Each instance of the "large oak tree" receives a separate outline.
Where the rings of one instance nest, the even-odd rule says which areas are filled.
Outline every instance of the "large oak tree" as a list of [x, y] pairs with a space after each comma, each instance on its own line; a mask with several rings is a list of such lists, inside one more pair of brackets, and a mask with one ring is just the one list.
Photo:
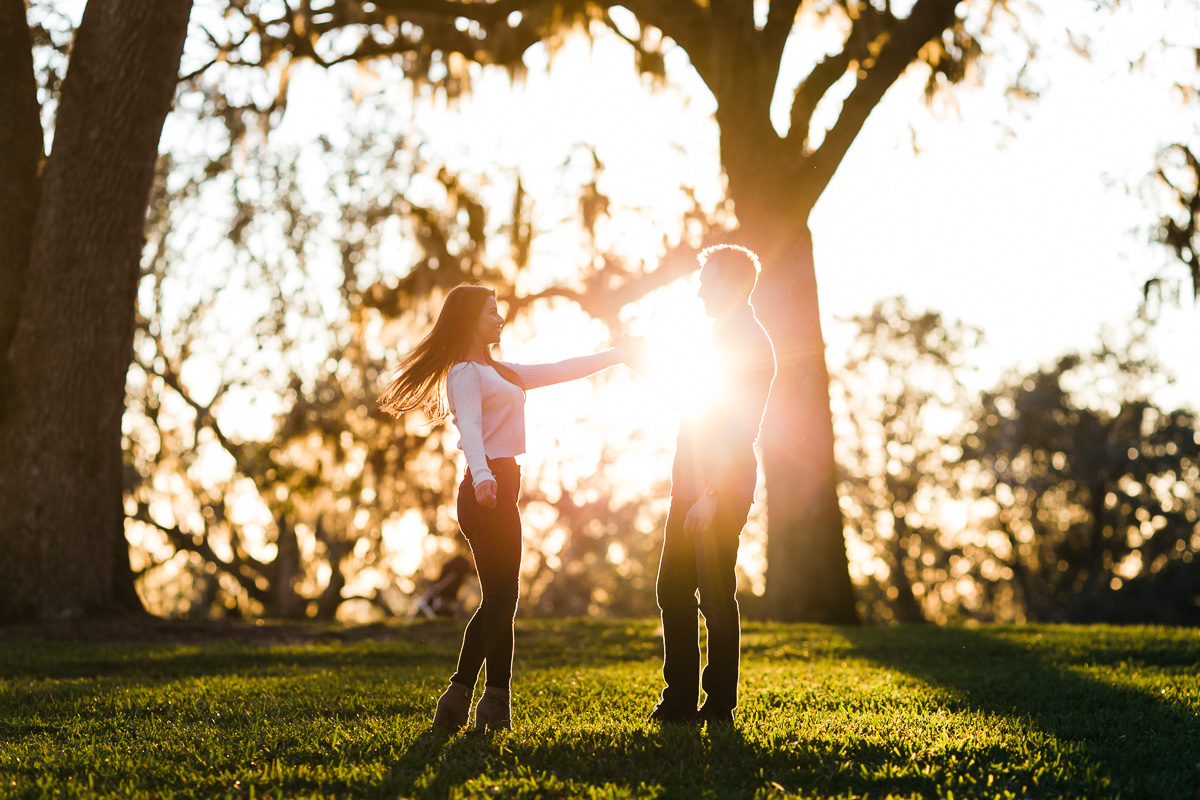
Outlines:
[[[634, 47], [639, 70], [662, 75], [670, 49], [679, 48], [715, 98], [721, 159], [739, 227], [727, 235], [761, 253], [765, 268], [755, 302], [775, 344], [780, 364], [763, 438], [769, 521], [767, 609], [777, 619], [852, 623], [856, 618], [837, 496], [831, 415], [809, 217], [870, 115], [891, 87], [912, 65], [924, 63], [930, 92], [959, 81], [982, 51], [981, 36], [1010, 4], [993, 0], [917, 0], [913, 3], [855, 0], [497, 0], [302, 0], [288, 5], [240, 1], [245, 26], [225, 43], [220, 58], [263, 66], [283, 56], [285, 64], [302, 57], [325, 65], [390, 57], [399, 59], [410, 75], [422, 68], [452, 91], [469, 86], [467, 63], [495, 64], [520, 72], [525, 51], [582, 23], [588, 32], [607, 27]], [[813, 64], [806, 77], [791, 87], [780, 82], [785, 47], [799, 34], [819, 28], [840, 32], [840, 46], [813, 45], [796, 56]], [[784, 92], [790, 108], [787, 130], [779, 131], [772, 120], [772, 104]]]
[[130, 573], [124, 526], [121, 425], [134, 325], [135, 292], [144, 237], [143, 226], [163, 122], [172, 104], [192, 0], [90, 0], [77, 30], [56, 111], [52, 151], [46, 155], [26, 5], [22, 0], [0, 0], [0, 185], [0, 465], [0, 620], [79, 616], [140, 608]]

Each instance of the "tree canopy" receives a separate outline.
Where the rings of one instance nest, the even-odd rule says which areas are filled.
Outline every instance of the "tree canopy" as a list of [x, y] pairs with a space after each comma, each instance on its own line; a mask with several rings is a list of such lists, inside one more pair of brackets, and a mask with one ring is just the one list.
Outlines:
[[[979, 403], [947, 393], [967, 334], [933, 313], [911, 315], [898, 303], [859, 319], [861, 352], [837, 379], [853, 432], [836, 450], [808, 217], [872, 112], [903, 74], [919, 75], [929, 97], [972, 77], [1002, 41], [1035, 50], [1024, 4], [996, 0], [889, 2], [579, 2], [415, 0], [271, 0], [145, 7], [92, 0], [74, 37], [46, 13], [5, 1], [0, 10], [0, 143], [11, 154], [0, 173], [0, 446], [13, 457], [0, 476], [0, 539], [12, 555], [0, 617], [76, 614], [135, 607], [125, 533], [130, 530], [142, 586], [172, 558], [191, 577], [195, 612], [331, 617], [350, 598], [393, 614], [404, 606], [357, 577], [386, 567], [381, 532], [397, 509], [420, 509], [435, 536], [450, 524], [441, 514], [452, 477], [441, 433], [383, 419], [366, 407], [387, 367], [387, 352], [427, 321], [442, 290], [467, 277], [496, 283], [511, 319], [566, 300], [615, 333], [629, 305], [690, 271], [695, 247], [732, 236], [760, 251], [766, 266], [756, 301], [780, 352], [781, 369], [764, 445], [769, 523], [764, 615], [845, 623], [856, 618], [1076, 618], [1082, 606], [1189, 585], [1194, 507], [1194, 416], [1160, 408], [1131, 389], [1118, 409], [1079, 400], [1079, 375], [1106, 367], [1118, 375], [1143, 374], [1139, 361], [1110, 353], [1076, 357], [1007, 380]], [[297, 153], [262, 146], [286, 108], [295, 64], [396, 64], [393, 78], [429, 86], [450, 99], [471, 91], [482, 64], [520, 77], [533, 47], [555, 48], [572, 35], [616, 37], [631, 49], [636, 71], [659, 85], [692, 71], [714, 98], [729, 205], [712, 215], [694, 205], [678, 222], [685, 232], [644, 263], [594, 245], [610, 203], [595, 178], [581, 189], [577, 208], [586, 265], [570, 278], [521, 287], [536, 230], [519, 177], [499, 203], [481, 198], [471, 177], [438, 166], [415, 136], [361, 136], [344, 148], [320, 142], [336, 169], [322, 208], [311, 207]], [[577, 481], [578, 495], [535, 490], [528, 499], [544, 523], [534, 579], [540, 609], [563, 614], [602, 606], [642, 614], [652, 537], [628, 538], [655, 518], [646, 499], [604, 496], [613, 454], [600, 448], [596, 473]], [[221, 252], [238, 270], [192, 285], [180, 311], [179, 241], [197, 230], [190, 210], [217, 197], [230, 211]], [[1183, 143], [1165, 152], [1160, 176], [1181, 210], [1163, 219], [1162, 238], [1195, 277], [1195, 158]], [[197, 355], [223, 335], [213, 307], [238, 279], [263, 302], [244, 340], [204, 379]], [[155, 158], [172, 94], [224, 129], [194, 162]], [[256, 387], [280, 396], [268, 436], [230, 432], [219, 408]], [[966, 543], [927, 513], [931, 496], [996, 508], [995, 517]], [[323, 309], [306, 286], [315, 260], [335, 265], [337, 301]], [[374, 269], [380, 244], [398, 224], [410, 246], [399, 272]], [[847, 570], [846, 536], [888, 566], [869, 575]], [[962, 430], [932, 436], [926, 420], [938, 407], [963, 418]], [[233, 510], [238, 494], [255, 496], [266, 517], [249, 522]], [[875, 397], [862, 377], [880, 369], [898, 376]], [[188, 18], [194, 34], [181, 84], [176, 81]], [[338, 331], [314, 343], [296, 319]], [[788, 86], [780, 70], [788, 59], [807, 69]], [[1089, 450], [1098, 435], [1122, 443], [1112, 453]], [[606, 560], [624, 580], [597, 576], [591, 566]], [[225, 461], [223, 473], [198, 466], [213, 452]], [[259, 89], [271, 75], [271, 91], [244, 90], [251, 69]], [[437, 195], [405, 190], [414, 178]], [[870, 599], [856, 605], [852, 578]]]

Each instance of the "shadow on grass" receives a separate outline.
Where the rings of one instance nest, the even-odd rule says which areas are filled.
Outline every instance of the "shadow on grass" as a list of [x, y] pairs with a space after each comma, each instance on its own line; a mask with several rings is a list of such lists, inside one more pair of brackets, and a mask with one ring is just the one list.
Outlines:
[[0, 679], [76, 679], [81, 678], [104, 679], [166, 680], [234, 675], [245, 677], [277, 676], [316, 671], [380, 670], [392, 666], [453, 665], [454, 652], [448, 650], [443, 655], [425, 650], [406, 651], [402, 648], [383, 648], [366, 652], [298, 651], [281, 653], [259, 649], [207, 647], [201, 650], [143, 650], [135, 654], [101, 653], [91, 655], [85, 660], [48, 659], [14, 666], [0, 665]]
[[456, 791], [469, 796], [513, 797], [536, 796], [589, 796], [599, 787], [617, 788], [625, 793], [646, 794], [645, 787], [662, 787], [652, 794], [668, 797], [694, 797], [713, 796], [705, 787], [723, 786], [722, 795], [737, 785], [724, 765], [753, 760], [744, 737], [736, 731], [725, 731], [711, 737], [692, 727], [617, 732], [599, 725], [593, 732], [556, 737], [552, 731], [541, 741], [491, 732], [469, 731], [448, 741], [445, 735], [432, 729], [420, 734], [394, 765], [388, 790], [401, 796], [441, 798]]
[[876, 796], [933, 797], [945, 795], [945, 788], [933, 775], [898, 774], [909, 755], [890, 748], [860, 742], [838, 744], [812, 739], [788, 741], [786, 747], [755, 741], [738, 728], [706, 732], [691, 728], [651, 729], [636, 731], [597, 730], [595, 734], [530, 744], [526, 738], [502, 738], [473, 732], [452, 740], [442, 752], [436, 752], [437, 735], [428, 732], [417, 739], [395, 765], [386, 792], [406, 797], [443, 798], [456, 792], [464, 796], [510, 797], [643, 796], [670, 798], [748, 798], [758, 796]]
[[[466, 622], [454, 620], [420, 620], [408, 623], [337, 628], [288, 625], [256, 635], [252, 626], [244, 626], [228, 636], [212, 635], [142, 641], [58, 641], [26, 640], [0, 649], [0, 679], [139, 677], [158, 679], [220, 675], [275, 675], [298, 671], [430, 666], [453, 672]], [[519, 621], [516, 630], [517, 657], [523, 670], [553, 667], [592, 667], [603, 664], [656, 659], [661, 653], [653, 623], [580, 620]]]
[[460, 645], [464, 622], [437, 620], [376, 629], [375, 635], [337, 636], [320, 631], [308, 636], [292, 636], [286, 639], [247, 639], [239, 636], [158, 641], [126, 641], [109, 643], [57, 641], [27, 641], [0, 651], [0, 678], [15, 679], [125, 677], [160, 679], [222, 675], [274, 675], [317, 670], [376, 669], [394, 666], [452, 665]]
[[969, 711], [1017, 719], [1034, 734], [1052, 738], [1059, 747], [1085, 759], [1065, 768], [1067, 774], [1099, 773], [1101, 782], [1123, 797], [1172, 798], [1200, 798], [1200, 721], [1193, 709], [1172, 699], [1170, 690], [1152, 691], [1106, 681], [1085, 673], [1083, 668], [1100, 666], [1130, 676], [1140, 669], [1193, 671], [1200, 655], [1196, 642], [1148, 641], [1144, 637], [1122, 636], [1119, 629], [1048, 631], [1046, 638], [1035, 629], [920, 628], [908, 630], [860, 628], [840, 631], [852, 645], [852, 655], [954, 693]]

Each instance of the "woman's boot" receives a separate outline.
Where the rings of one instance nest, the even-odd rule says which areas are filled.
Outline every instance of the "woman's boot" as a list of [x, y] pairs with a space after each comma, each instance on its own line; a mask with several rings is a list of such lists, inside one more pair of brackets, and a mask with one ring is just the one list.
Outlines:
[[470, 708], [472, 697], [472, 690], [464, 685], [451, 681], [448, 687], [439, 698], [432, 725], [455, 731], [466, 725], [470, 717]]
[[511, 716], [510, 695], [509, 690], [487, 686], [476, 708], [475, 725], [476, 729], [482, 728], [512, 730]]

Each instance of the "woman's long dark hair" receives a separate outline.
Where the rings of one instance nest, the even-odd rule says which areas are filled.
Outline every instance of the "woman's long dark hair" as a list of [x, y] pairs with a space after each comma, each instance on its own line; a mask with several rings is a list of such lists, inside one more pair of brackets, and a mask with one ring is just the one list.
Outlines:
[[[403, 357], [394, 378], [379, 398], [379, 408], [397, 418], [405, 412], [419, 408], [434, 422], [440, 422], [449, 415], [445, 386], [446, 375], [454, 364], [464, 358], [473, 340], [484, 305], [488, 297], [494, 297], [494, 292], [486, 287], [463, 284], [450, 291], [431, 331], [413, 350]], [[493, 360], [490, 353], [486, 353], [488, 363], [505, 379], [523, 389], [523, 385], [515, 371]]]

